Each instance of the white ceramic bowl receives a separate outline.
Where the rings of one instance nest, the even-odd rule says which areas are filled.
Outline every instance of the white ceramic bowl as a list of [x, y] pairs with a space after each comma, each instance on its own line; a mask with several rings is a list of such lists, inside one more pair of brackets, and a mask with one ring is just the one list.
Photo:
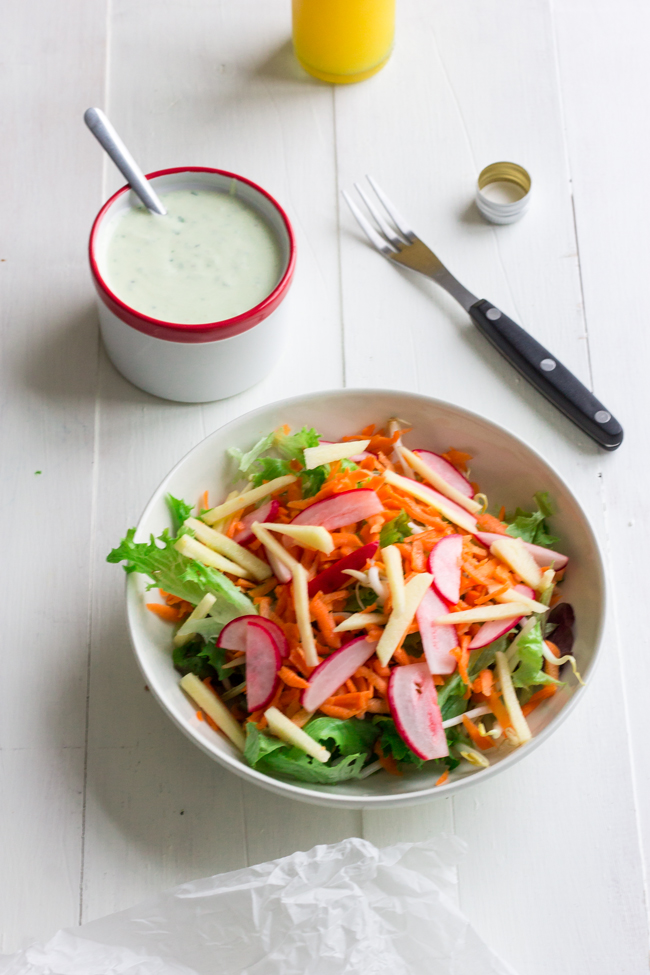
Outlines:
[[289, 220], [282, 208], [265, 190], [249, 180], [228, 172], [202, 167], [185, 167], [150, 173], [147, 177], [158, 192], [182, 189], [205, 189], [235, 194], [264, 217], [274, 233], [280, 247], [282, 270], [276, 287], [262, 302], [234, 318], [206, 324], [181, 324], [154, 319], [130, 307], [111, 291], [103, 276], [104, 253], [112, 217], [133, 205], [130, 187], [124, 186], [105, 203], [95, 219], [90, 235], [89, 254], [91, 273], [97, 293], [101, 333], [108, 355], [115, 366], [133, 385], [162, 398], [184, 402], [206, 402], [232, 396], [254, 385], [266, 376], [279, 358], [284, 344], [285, 307], [283, 303], [291, 283], [295, 265], [295, 241]]
[[[301, 396], [265, 406], [227, 424], [192, 449], [159, 485], [141, 518], [136, 538], [143, 540], [171, 525], [164, 498], [168, 492], [191, 501], [209, 488], [212, 503], [227, 495], [230, 465], [224, 450], [234, 444], [246, 449], [269, 431], [285, 423], [294, 428], [313, 425], [325, 439], [334, 441], [373, 422], [382, 425], [390, 416], [398, 416], [412, 424], [411, 445], [442, 452], [452, 446], [472, 454], [472, 474], [491, 499], [511, 511], [518, 505], [530, 509], [534, 492], [547, 489], [559, 509], [552, 522], [554, 532], [562, 538], [560, 548], [571, 558], [562, 597], [573, 605], [577, 619], [574, 652], [586, 681], [592, 672], [600, 642], [605, 609], [605, 584], [599, 548], [586, 516], [560, 477], [538, 454], [505, 429], [473, 413], [432, 398], [404, 392], [377, 390], [339, 390]], [[145, 609], [143, 595], [147, 579], [132, 573], [127, 582], [128, 619], [135, 652], [146, 681], [162, 707], [188, 737], [214, 759], [243, 778], [279, 794], [322, 805], [355, 808], [397, 807], [430, 800], [486, 780], [530, 753], [555, 730], [585, 692], [571, 677], [568, 684], [528, 717], [534, 740], [481, 771], [462, 777], [453, 772], [447, 785], [434, 787], [441, 770], [422, 770], [396, 778], [382, 771], [363, 780], [355, 780], [332, 786], [307, 785], [291, 779], [272, 778], [247, 766], [232, 745], [195, 716], [195, 709], [179, 688], [179, 677], [171, 662], [170, 626]]]

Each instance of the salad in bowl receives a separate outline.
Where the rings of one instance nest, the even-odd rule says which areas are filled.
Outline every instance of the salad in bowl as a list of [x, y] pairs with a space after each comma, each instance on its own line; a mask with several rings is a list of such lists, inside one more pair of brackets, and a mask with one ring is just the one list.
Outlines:
[[197, 498], [164, 492], [172, 526], [139, 541], [133, 528], [107, 558], [146, 579], [145, 607], [167, 634], [164, 651], [205, 741], [210, 735], [258, 776], [323, 789], [366, 783], [373, 779], [415, 781], [426, 774], [427, 792], [491, 768], [534, 740], [536, 714], [583, 682], [572, 644], [582, 624], [562, 590], [574, 567], [553, 530], [554, 501], [541, 483], [526, 508], [508, 509], [511, 487], [501, 496], [481, 493], [481, 471], [464, 442], [432, 446], [428, 432], [395, 417], [379, 416], [368, 424], [366, 415], [325, 438], [312, 424], [282, 424], [226, 450], [220, 466], [231, 478], [218, 492], [207, 482]]

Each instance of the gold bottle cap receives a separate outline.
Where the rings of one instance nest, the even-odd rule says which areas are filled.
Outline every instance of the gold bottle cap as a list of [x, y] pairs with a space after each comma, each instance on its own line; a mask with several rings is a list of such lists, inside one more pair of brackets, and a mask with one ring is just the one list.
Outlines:
[[511, 162], [496, 162], [484, 168], [478, 176], [476, 195], [476, 203], [483, 216], [492, 223], [507, 224], [515, 222], [521, 218], [528, 207], [530, 201], [532, 182], [530, 175], [522, 166]]

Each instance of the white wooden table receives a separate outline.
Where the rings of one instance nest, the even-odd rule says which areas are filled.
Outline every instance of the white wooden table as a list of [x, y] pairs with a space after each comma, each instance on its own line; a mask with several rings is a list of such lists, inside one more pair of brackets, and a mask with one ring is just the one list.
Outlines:
[[[3, 6], [2, 198], [2, 418], [1, 426], [3, 635], [0, 680], [0, 951], [9, 952], [67, 926], [124, 908], [164, 887], [357, 834], [383, 845], [452, 831], [470, 846], [459, 876], [460, 903], [482, 934], [523, 975], [638, 975], [649, 970], [644, 884], [650, 839], [647, 713], [650, 661], [644, 613], [650, 532], [647, 485], [648, 345], [644, 307], [650, 261], [647, 112], [650, 90], [646, 51], [650, 8], [638, 0], [400, 0], [397, 47], [388, 68], [367, 83], [337, 90], [303, 76], [291, 55], [289, 0], [26, 0]], [[104, 560], [168, 469], [203, 436], [238, 414], [286, 395], [344, 385], [413, 389], [461, 403], [511, 427], [557, 466], [593, 518], [610, 572], [611, 600], [602, 664], [581, 707], [538, 752], [491, 783], [411, 811], [340, 812], [284, 801], [243, 784], [201, 754], [175, 729], [145, 690], [130, 650], [124, 620], [122, 572]], [[258, 180], [286, 206], [298, 234], [299, 260], [292, 296], [292, 342], [281, 364], [264, 383], [231, 400], [202, 406], [172, 405], [139, 392], [114, 372], [100, 346], [85, 250], [91, 219], [120, 179], [81, 123], [88, 105], [104, 106], [145, 170], [185, 164], [216, 165]], [[615, 454], [603, 454], [513, 373], [444, 294], [389, 267], [364, 245], [338, 194], [367, 171], [375, 175], [464, 283], [509, 311], [595, 390], [626, 426], [627, 440]], [[535, 202], [521, 224], [493, 229], [479, 218], [471, 201], [477, 172], [504, 157], [522, 163], [533, 173]]]

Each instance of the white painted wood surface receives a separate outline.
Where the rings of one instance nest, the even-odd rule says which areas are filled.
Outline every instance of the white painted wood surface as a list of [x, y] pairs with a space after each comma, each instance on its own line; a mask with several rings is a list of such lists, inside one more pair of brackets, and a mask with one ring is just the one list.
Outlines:
[[[650, 16], [639, 0], [464, 0], [401, 0], [395, 56], [381, 74], [365, 84], [335, 90], [308, 79], [291, 59], [288, 0], [24, 0], [1, 11], [7, 93], [2, 106], [2, 422], [0, 426], [4, 523], [2, 585], [5, 607], [0, 694], [0, 951], [8, 952], [69, 925], [120, 909], [166, 886], [356, 834], [382, 845], [452, 831], [468, 842], [469, 853], [459, 872], [460, 903], [481, 932], [521, 975], [639, 975], [649, 969], [644, 885], [650, 836], [646, 705], [650, 666], [637, 607], [650, 530], [645, 510], [643, 425], [648, 414], [648, 350], [643, 317], [650, 217], [641, 129], [650, 90], [644, 55]], [[460, 797], [396, 813], [334, 812], [284, 801], [249, 787], [211, 763], [174, 729], [142, 686], [124, 630], [122, 574], [103, 560], [168, 469], [203, 436], [240, 412], [289, 394], [342, 385], [418, 389], [484, 412], [530, 441], [557, 466], [593, 518], [611, 573], [611, 608], [602, 664], [584, 703], [547, 744], [514, 769]], [[134, 389], [113, 371], [100, 347], [84, 248], [91, 219], [102, 201], [120, 182], [82, 126], [82, 111], [90, 104], [104, 106], [145, 170], [183, 164], [219, 165], [261, 182], [286, 205], [298, 236], [299, 264], [291, 299], [294, 334], [284, 361], [263, 384], [229, 401], [198, 407], [164, 403]], [[617, 454], [604, 455], [513, 374], [444, 294], [385, 265], [362, 243], [351, 219], [339, 206], [337, 190], [371, 171], [463, 282], [513, 314], [609, 403], [627, 429], [627, 441]], [[535, 203], [521, 224], [494, 229], [481, 221], [471, 202], [476, 174], [500, 157], [518, 160], [533, 172]]]

